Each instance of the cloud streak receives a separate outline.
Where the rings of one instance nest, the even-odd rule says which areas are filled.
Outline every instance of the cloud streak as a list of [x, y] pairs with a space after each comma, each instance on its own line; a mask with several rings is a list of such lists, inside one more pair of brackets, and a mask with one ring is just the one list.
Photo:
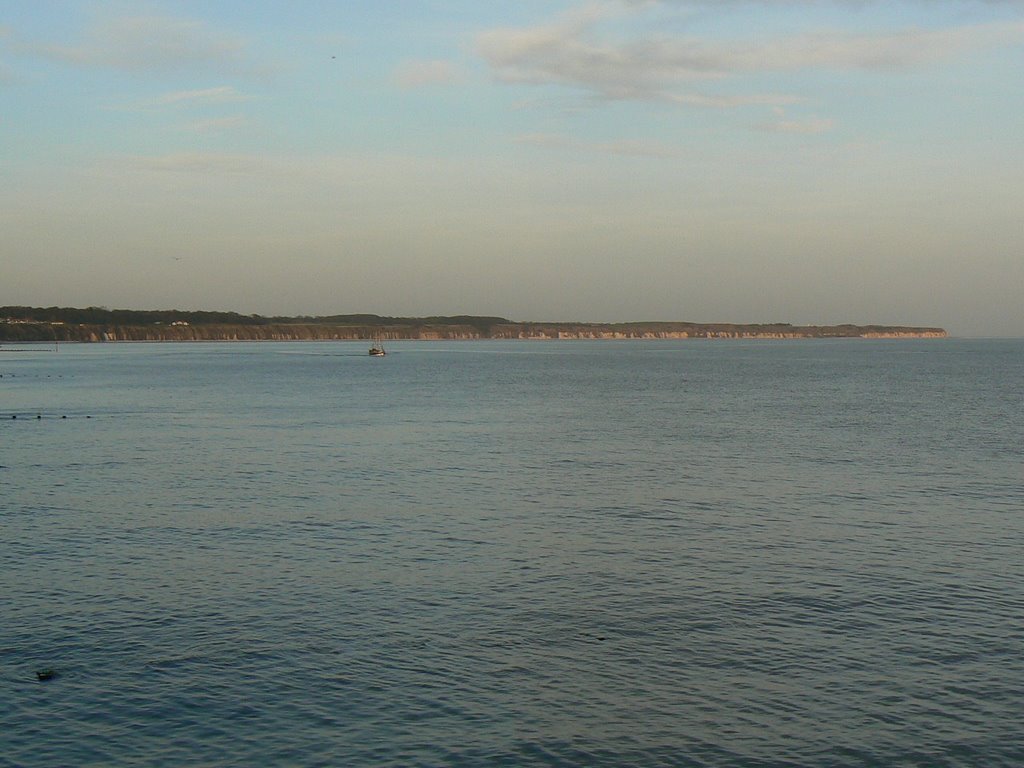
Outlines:
[[[660, 101], [700, 107], [731, 107], [752, 104], [780, 105], [793, 103], [800, 98], [787, 94], [716, 95], [694, 90], [695, 83], [713, 84], [742, 75], [828, 69], [885, 72], [901, 70], [975, 51], [1024, 42], [1024, 22], [1002, 22], [933, 30], [913, 28], [878, 34], [857, 34], [834, 31], [819, 31], [768, 40], [713, 40], [664, 34], [623, 40], [600, 36], [599, 23], [610, 15], [610, 6], [586, 6], [547, 25], [522, 28], [495, 28], [477, 36], [476, 51], [500, 82], [539, 85], [558, 85], [578, 89], [598, 99]], [[634, 3], [627, 13], [642, 14], [657, 3]]]
[[181, 105], [185, 106], [229, 103], [249, 100], [250, 98], [229, 85], [209, 88], [165, 93], [148, 103], [154, 106], [174, 106]]
[[127, 16], [101, 20], [89, 27], [79, 43], [70, 45], [42, 44], [29, 47], [32, 53], [77, 66], [105, 68], [134, 73], [161, 72], [175, 72], [185, 69], [213, 70], [245, 75], [266, 75], [271, 69], [256, 63], [251, 56], [249, 42], [242, 37], [218, 30], [201, 21], [163, 16]]
[[190, 174], [215, 177], [264, 174], [270, 170], [278, 170], [275, 165], [264, 158], [243, 154], [191, 152], [179, 152], [156, 156], [137, 156], [112, 160], [110, 164], [122, 168], [129, 168], [141, 171], [159, 173]]
[[452, 62], [445, 60], [418, 60], [414, 61], [406, 61], [399, 65], [394, 74], [394, 81], [400, 88], [408, 90], [434, 86], [449, 85], [457, 83], [460, 79], [460, 75]]
[[807, 134], [819, 134], [833, 130], [836, 124], [834, 120], [815, 117], [804, 120], [781, 119], [774, 122], [764, 123], [758, 126], [761, 130], [772, 133]]
[[573, 139], [559, 134], [532, 133], [519, 135], [514, 138], [515, 143], [546, 149], [648, 158], [663, 158], [675, 157], [680, 154], [676, 149], [659, 142], [627, 139], [608, 142], [586, 142]]
[[229, 116], [197, 120], [182, 126], [182, 130], [190, 133], [201, 134], [218, 134], [245, 127], [249, 122], [246, 117], [239, 115]]

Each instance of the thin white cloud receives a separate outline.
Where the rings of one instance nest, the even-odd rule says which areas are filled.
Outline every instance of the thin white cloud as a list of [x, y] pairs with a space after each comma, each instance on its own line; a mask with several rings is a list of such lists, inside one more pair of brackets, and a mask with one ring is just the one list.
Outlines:
[[616, 140], [618, 141], [595, 143], [589, 146], [594, 150], [608, 154], [652, 158], [665, 158], [678, 156], [678, 152], [674, 149], [659, 142], [639, 140]]
[[231, 86], [221, 86], [203, 89], [171, 92], [163, 94], [148, 103], [155, 106], [188, 105], [204, 105], [229, 103], [249, 100], [249, 97], [241, 93]]
[[513, 138], [515, 143], [550, 149], [564, 149], [572, 147], [573, 143], [569, 141], [566, 137], [556, 134], [544, 133], [529, 133], [519, 135]]
[[215, 70], [250, 75], [265, 75], [273, 68], [255, 62], [247, 39], [214, 28], [202, 21], [164, 16], [127, 16], [101, 20], [89, 27], [80, 43], [69, 45], [47, 44], [30, 46], [33, 53], [78, 66], [100, 67], [132, 72], [164, 72], [185, 69]]
[[762, 105], [776, 106], [796, 104], [801, 102], [804, 98], [790, 94], [754, 94], [725, 96], [696, 93], [662, 93], [657, 95], [657, 99], [682, 105], [725, 109], [745, 106]]
[[248, 119], [240, 115], [222, 117], [199, 120], [188, 123], [182, 126], [183, 131], [200, 134], [211, 134], [222, 133], [244, 127], [249, 123]]
[[[752, 104], [789, 104], [799, 99], [787, 94], [755, 94], [747, 96], [722, 96], [692, 92], [694, 82], [714, 83], [743, 74], [821, 69], [885, 71], [903, 69], [981, 49], [988, 49], [1024, 42], [1024, 22], [1002, 22], [934, 30], [912, 28], [881, 34], [855, 34], [833, 31], [814, 32], [768, 40], [723, 41], [665, 34], [625, 40], [601, 36], [598, 22], [607, 17], [609, 6], [583, 6], [578, 13], [562, 16], [550, 24], [532, 27], [492, 29], [477, 36], [476, 49], [500, 82], [569, 86], [601, 99], [665, 101], [694, 106], [725, 107]], [[633, 3], [628, 13], [643, 14], [655, 3]]]
[[197, 174], [214, 176], [259, 174], [268, 171], [268, 162], [257, 156], [241, 154], [220, 153], [182, 152], [155, 156], [140, 156], [124, 158], [116, 161], [119, 166], [133, 168], [147, 172]]
[[1002, 22], [938, 30], [908, 29], [890, 33], [873, 35], [824, 32], [800, 35], [760, 45], [748, 44], [719, 49], [716, 55], [729, 72], [792, 71], [806, 69], [867, 70], [898, 70], [949, 58], [974, 50], [994, 48], [1024, 42], [1024, 22]]
[[295, 195], [305, 200], [313, 194], [318, 204], [335, 199], [319, 193], [326, 189], [345, 191], [351, 201], [366, 199], [368, 193], [417, 197], [421, 188], [437, 183], [448, 189], [463, 190], [459, 185], [447, 183], [459, 176], [455, 169], [463, 166], [448, 166], [434, 158], [360, 151], [346, 154], [278, 154], [271, 152], [249, 153], [185, 151], [150, 155], [109, 155], [91, 167], [91, 172], [103, 178], [121, 182], [132, 180], [145, 185], [175, 185], [179, 182], [220, 185], [236, 188], [244, 195], [257, 190], [266, 190], [283, 198]]
[[787, 115], [786, 110], [779, 106], [775, 106], [772, 111], [776, 120], [759, 123], [753, 127], [763, 132], [776, 133], [803, 134], [805, 135], [826, 133], [836, 128], [836, 120], [829, 118], [822, 118], [815, 116], [799, 119], [795, 119]]
[[[596, 12], [562, 17], [550, 25], [528, 28], [506, 28], [487, 31], [477, 37], [476, 52], [489, 64], [498, 81], [539, 85], [556, 84], [578, 88], [602, 99], [666, 101], [698, 106], [729, 106], [729, 101], [725, 98], [679, 90], [680, 85], [698, 81], [719, 80], [728, 76], [729, 70], [723, 61], [698, 40], [665, 38], [620, 42], [607, 42], [597, 39], [593, 28], [603, 15]], [[745, 98], [729, 97], [737, 103], [778, 103], [778, 99], [754, 96]]]
[[759, 129], [767, 132], [799, 134], [819, 134], [833, 130], [836, 124], [833, 119], [815, 117], [802, 120], [783, 119], [758, 125]]
[[515, 143], [546, 149], [649, 158], [665, 158], [678, 156], [678, 151], [674, 148], [657, 141], [623, 139], [607, 142], [586, 142], [573, 139], [559, 134], [541, 133], [530, 133], [514, 137]]
[[452, 62], [445, 60], [414, 60], [402, 62], [394, 72], [394, 82], [403, 89], [414, 89], [423, 87], [455, 84], [460, 78], [460, 74]]

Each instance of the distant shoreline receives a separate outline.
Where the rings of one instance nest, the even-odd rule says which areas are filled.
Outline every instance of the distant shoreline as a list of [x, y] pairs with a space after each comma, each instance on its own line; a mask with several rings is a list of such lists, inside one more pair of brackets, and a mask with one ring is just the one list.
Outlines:
[[556, 324], [520, 324], [494, 327], [484, 330], [467, 326], [444, 326], [402, 327], [384, 326], [362, 327], [311, 324], [295, 325], [235, 326], [214, 324], [194, 326], [172, 326], [53, 325], [41, 323], [0, 324], [0, 343], [38, 342], [53, 343], [184, 342], [223, 341], [364, 341], [375, 337], [387, 340], [528, 340], [543, 341], [566, 340], [749, 339], [810, 339], [841, 338], [884, 339], [948, 338], [947, 332], [940, 328], [861, 326], [768, 327], [731, 325], [672, 327], [676, 324], [643, 324], [639, 326]]
[[0, 306], [0, 342], [35, 342], [206, 341], [325, 341], [364, 340], [377, 337], [387, 340], [459, 340], [494, 339], [544, 340], [565, 339], [678, 339], [701, 338], [774, 339], [803, 338], [947, 338], [944, 328], [930, 327], [843, 324], [835, 325], [796, 326], [786, 323], [754, 324], [667, 322], [595, 323], [575, 322], [519, 322], [500, 317], [463, 315], [421, 317], [392, 317], [367, 314], [354, 314], [311, 317], [267, 317], [229, 312], [164, 310], [123, 310], [92, 307], [80, 308]]

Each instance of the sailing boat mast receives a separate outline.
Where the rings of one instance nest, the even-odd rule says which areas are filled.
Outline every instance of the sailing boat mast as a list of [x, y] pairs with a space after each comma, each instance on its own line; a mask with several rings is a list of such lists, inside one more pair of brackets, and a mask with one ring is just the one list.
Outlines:
[[379, 331], [374, 334], [369, 351], [369, 356], [384, 356], [386, 352], [383, 345], [381, 333]]

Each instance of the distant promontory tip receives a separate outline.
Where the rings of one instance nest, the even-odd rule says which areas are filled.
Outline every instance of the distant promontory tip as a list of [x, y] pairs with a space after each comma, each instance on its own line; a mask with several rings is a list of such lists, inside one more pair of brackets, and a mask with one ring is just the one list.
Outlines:
[[391, 340], [522, 339], [781, 339], [818, 338], [944, 338], [949, 334], [941, 327], [838, 324], [801, 326], [784, 323], [746, 324], [679, 322], [644, 322], [610, 323], [513, 321], [500, 317], [463, 315], [419, 317], [394, 317], [365, 314], [349, 314], [322, 316], [271, 317], [224, 312], [167, 310], [129, 310], [98, 308], [40, 308], [9, 306], [0, 308], [0, 342], [224, 341], [355, 340], [377, 337]]

